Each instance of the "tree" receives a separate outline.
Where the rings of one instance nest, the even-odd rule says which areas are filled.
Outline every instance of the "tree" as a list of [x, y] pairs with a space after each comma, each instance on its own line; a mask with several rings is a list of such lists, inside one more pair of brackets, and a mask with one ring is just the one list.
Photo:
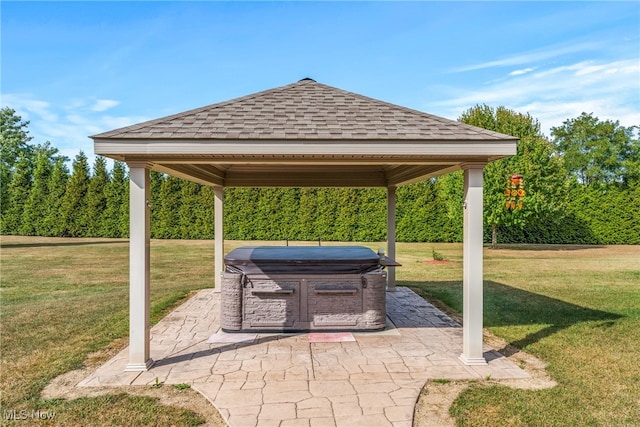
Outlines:
[[109, 173], [107, 169], [106, 161], [104, 157], [98, 156], [95, 161], [92, 175], [88, 187], [86, 204], [87, 208], [85, 213], [87, 226], [87, 232], [86, 236], [95, 237], [109, 237], [103, 233], [103, 225], [107, 204], [107, 200], [106, 189], [110, 180]]
[[70, 178], [67, 182], [65, 194], [61, 208], [62, 218], [66, 225], [66, 229], [64, 235], [70, 237], [81, 237], [86, 236], [89, 228], [87, 212], [87, 195], [90, 179], [88, 160], [85, 154], [81, 151], [75, 158], [73, 165], [73, 172]]
[[53, 161], [53, 166], [49, 182], [47, 186], [48, 190], [45, 203], [47, 208], [47, 213], [44, 223], [44, 227], [48, 236], [60, 237], [64, 235], [67, 226], [62, 214], [62, 206], [66, 189], [67, 182], [69, 178], [69, 172], [66, 166], [67, 157], [58, 156]]
[[207, 239], [214, 239], [214, 226], [215, 192], [213, 187], [209, 186], [201, 186], [196, 203], [199, 207], [196, 219], [196, 227], [200, 233], [196, 238]]
[[[150, 197], [151, 201], [150, 206], [150, 232], [152, 238], [158, 238], [160, 235], [160, 214], [162, 203], [161, 190], [163, 183], [167, 176], [163, 173], [151, 170], [150, 173]], [[127, 231], [128, 229], [129, 214], [128, 209], [128, 193], [129, 185], [127, 181], [125, 184], [127, 191]]]
[[423, 233], [426, 231], [425, 222], [425, 216], [422, 208], [428, 204], [425, 198], [431, 195], [431, 188], [427, 187], [427, 181], [422, 181], [416, 183], [399, 187], [396, 191], [396, 236], [398, 240], [413, 242], [420, 241], [425, 241]]
[[358, 225], [355, 241], [383, 241], [387, 238], [386, 219], [386, 190], [379, 188], [362, 188], [357, 191], [359, 208], [357, 212], [356, 221]]
[[358, 227], [357, 218], [360, 205], [359, 200], [360, 189], [356, 188], [340, 188], [336, 190], [337, 207], [335, 231], [339, 240], [352, 241], [356, 240]]
[[257, 201], [255, 206], [256, 210], [253, 219], [253, 226], [255, 235], [258, 240], [281, 239], [286, 237], [279, 235], [284, 231], [279, 228], [279, 218], [280, 214], [279, 209], [279, 194], [277, 188], [269, 187], [257, 189]]
[[106, 184], [104, 191], [106, 197], [105, 210], [103, 215], [101, 235], [106, 236], [120, 238], [128, 237], [129, 233], [129, 184], [125, 166], [123, 162], [115, 161], [111, 173], [111, 178]]
[[[309, 236], [311, 239], [317, 236], [323, 240], [340, 240], [337, 234], [336, 227], [336, 223], [338, 211], [337, 193], [339, 189], [323, 187], [315, 189], [314, 193], [308, 193], [306, 197], [311, 202], [310, 198], [313, 197], [313, 204], [314, 208], [313, 212], [306, 212], [307, 218], [313, 221], [313, 236]], [[298, 222], [298, 228], [301, 233], [304, 229], [309, 230], [312, 224], [307, 224], [304, 219], [300, 217], [299, 212], [305, 212], [304, 200], [302, 198], [302, 193], [303, 189], [298, 192], [298, 206], [296, 210]]]
[[619, 183], [638, 179], [638, 159], [640, 155], [640, 143], [634, 136], [634, 126], [630, 127], [620, 126], [619, 122], [610, 120], [602, 121], [590, 114], [582, 113], [578, 118], [565, 120], [562, 126], [551, 128], [553, 140], [559, 153], [563, 156], [568, 171], [582, 183], [586, 185]]
[[296, 220], [288, 232], [284, 237], [293, 240], [314, 240], [318, 239], [325, 240], [329, 240], [328, 236], [321, 235], [315, 225], [318, 220], [318, 196], [319, 188], [308, 187], [300, 188], [299, 210], [296, 214]]
[[172, 176], [168, 176], [163, 181], [160, 188], [160, 197], [161, 205], [153, 208], [159, 210], [157, 215], [158, 221], [157, 233], [156, 237], [165, 239], [180, 238], [179, 223], [179, 211], [181, 203], [180, 197], [181, 195], [181, 186], [182, 180]]
[[44, 236], [50, 235], [46, 222], [47, 217], [49, 213], [47, 201], [50, 189], [51, 177], [53, 171], [53, 167], [49, 153], [45, 150], [39, 150], [36, 156], [36, 162], [33, 177], [33, 185], [27, 201], [25, 205], [20, 228], [20, 234]]
[[[554, 147], [540, 131], [539, 122], [528, 114], [521, 114], [501, 106], [494, 109], [485, 105], [478, 105], [464, 112], [459, 120], [465, 123], [520, 138], [516, 155], [487, 164], [484, 173], [484, 222], [492, 228], [492, 246], [497, 246], [498, 228], [521, 228], [533, 226], [545, 221], [556, 219], [564, 213], [567, 203], [568, 180], [562, 160], [555, 152]], [[526, 194], [522, 211], [505, 209], [505, 191], [508, 177], [513, 174], [523, 174]]]
[[225, 238], [240, 240], [248, 240], [255, 239], [255, 230], [253, 226], [254, 222], [255, 212], [259, 195], [259, 190], [255, 188], [241, 188], [228, 188], [224, 190], [224, 196], [225, 200], [224, 207], [224, 222]]
[[26, 162], [21, 165], [23, 169], [21, 173], [30, 171], [31, 148], [28, 143], [32, 139], [28, 134], [28, 121], [23, 121], [21, 117], [16, 114], [15, 110], [5, 107], [0, 110], [0, 211], [7, 212], [10, 199], [9, 192], [10, 183], [12, 178], [12, 173], [21, 159]]
[[279, 226], [277, 233], [279, 239], [294, 238], [298, 235], [298, 229], [301, 229], [298, 218], [300, 194], [300, 188], [279, 188], [280, 196], [279, 195], [280, 206], [278, 206]]
[[450, 242], [460, 242], [463, 238], [463, 213], [464, 191], [464, 181], [462, 171], [457, 171], [437, 178], [435, 184], [435, 188], [437, 192], [437, 201], [443, 211], [442, 216], [446, 219], [443, 223], [442, 240]]
[[7, 190], [7, 205], [2, 207], [3, 212], [2, 221], [2, 234], [19, 234], [25, 209], [25, 205], [29, 197], [32, 183], [31, 170], [29, 159], [25, 156], [21, 156], [15, 164]]
[[181, 180], [180, 185], [180, 206], [178, 210], [178, 227], [179, 237], [183, 239], [193, 239], [197, 238], [201, 235], [201, 231], [197, 227], [197, 219], [200, 214], [201, 207], [199, 203], [199, 194], [200, 190], [199, 185], [191, 181]]
[[8, 107], [0, 108], [0, 163], [5, 170], [11, 170], [20, 157], [28, 157], [31, 151], [29, 143], [32, 139], [28, 134], [28, 129], [29, 121], [23, 121], [21, 117], [16, 114], [15, 110]]
[[[450, 224], [455, 223], [449, 219], [448, 211], [448, 198], [453, 197], [459, 205], [459, 191], [442, 191], [442, 180], [434, 178], [398, 188], [397, 193], [397, 206], [396, 210], [397, 224], [397, 239], [403, 241], [420, 242], [429, 241], [427, 242], [447, 241], [451, 239], [451, 229]], [[461, 228], [462, 221], [458, 228]]]

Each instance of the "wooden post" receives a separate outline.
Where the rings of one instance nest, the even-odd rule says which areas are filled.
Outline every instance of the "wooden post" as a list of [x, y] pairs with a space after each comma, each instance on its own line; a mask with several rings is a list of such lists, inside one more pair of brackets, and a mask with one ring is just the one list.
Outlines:
[[130, 304], [130, 328], [129, 361], [124, 371], [146, 371], [152, 366], [153, 361], [150, 357], [150, 218], [149, 195], [149, 173], [150, 163], [128, 163], [130, 170], [129, 174], [130, 188]]
[[[396, 187], [392, 186], [387, 188], [387, 256], [395, 261], [396, 253]], [[396, 291], [396, 274], [395, 267], [388, 267], [387, 291]]]
[[487, 363], [483, 356], [483, 170], [484, 164], [466, 164], [462, 167], [464, 171], [464, 197], [463, 264], [463, 351], [459, 358], [467, 365], [486, 365]]
[[216, 186], [214, 189], [214, 236], [215, 240], [214, 255], [214, 272], [215, 278], [214, 280], [215, 286], [214, 292], [220, 292], [222, 281], [221, 275], [224, 267], [224, 191], [224, 187]]

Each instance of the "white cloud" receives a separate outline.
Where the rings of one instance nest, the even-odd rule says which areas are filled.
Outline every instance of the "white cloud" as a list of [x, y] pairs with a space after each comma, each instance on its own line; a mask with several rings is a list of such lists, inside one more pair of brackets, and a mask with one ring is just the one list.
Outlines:
[[40, 119], [48, 121], [53, 121], [57, 120], [57, 116], [54, 112], [50, 111], [51, 104], [45, 101], [33, 99], [30, 96], [22, 94], [3, 94], [1, 98], [2, 100], [2, 107], [7, 106], [15, 110], [17, 114], [21, 116], [25, 120], [36, 120]]
[[487, 104], [494, 107], [503, 106], [524, 113], [529, 113], [540, 121], [543, 132], [549, 136], [551, 127], [561, 125], [564, 120], [579, 116], [583, 112], [592, 113], [600, 119], [618, 120], [622, 126], [631, 126], [640, 124], [640, 65], [636, 59], [606, 62], [600, 61], [583, 61], [546, 69], [539, 69], [524, 73], [510, 73], [509, 78], [491, 81], [482, 85], [472, 81], [473, 88], [451, 87], [441, 91], [440, 98], [446, 100], [425, 105], [425, 110], [456, 119], [464, 111], [478, 104]]
[[120, 102], [115, 100], [103, 99], [98, 99], [90, 108], [92, 111], [99, 112], [105, 111], [114, 107], [120, 104]]
[[[586, 76], [594, 73], [596, 78], [600, 78], [604, 74], [610, 74], [620, 72], [633, 72], [637, 67], [637, 61], [619, 61], [607, 64], [596, 64], [595, 61], [589, 60], [591, 61], [584, 61], [569, 65], [560, 66], [543, 71], [537, 74], [538, 78], [566, 72], [572, 73], [576, 76]], [[602, 71], [605, 73], [598, 73]]]
[[119, 104], [118, 101], [109, 100], [77, 99], [64, 103], [55, 104], [47, 101], [36, 99], [30, 94], [2, 94], [2, 106], [7, 106], [14, 109], [19, 116], [30, 121], [28, 128], [30, 134], [33, 138], [32, 143], [39, 144], [49, 140], [52, 145], [60, 150], [61, 154], [65, 155], [72, 159], [81, 149], [90, 157], [93, 153], [93, 143], [89, 136], [109, 130], [148, 120], [146, 117], [137, 117], [106, 115], [102, 112]]
[[530, 72], [535, 70], [535, 68], [531, 68], [532, 67], [523, 69], [517, 70], [515, 70], [509, 73], [510, 76], [516, 76], [526, 74]]
[[529, 64], [573, 53], [596, 50], [600, 47], [600, 43], [588, 42], [576, 43], [546, 47], [542, 49], [538, 49], [527, 52], [515, 54], [509, 57], [477, 64], [460, 67], [454, 70], [456, 72], [464, 72], [497, 67], [516, 66], [525, 64]]

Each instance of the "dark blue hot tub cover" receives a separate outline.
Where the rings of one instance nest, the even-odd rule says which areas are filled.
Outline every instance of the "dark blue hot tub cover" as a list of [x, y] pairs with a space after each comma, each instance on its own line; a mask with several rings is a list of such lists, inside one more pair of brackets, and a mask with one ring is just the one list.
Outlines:
[[227, 270], [251, 274], [267, 273], [276, 274], [307, 273], [328, 274], [343, 274], [363, 273], [377, 269], [382, 268], [381, 257], [371, 249], [361, 246], [248, 246], [238, 248], [228, 253], [224, 260]]

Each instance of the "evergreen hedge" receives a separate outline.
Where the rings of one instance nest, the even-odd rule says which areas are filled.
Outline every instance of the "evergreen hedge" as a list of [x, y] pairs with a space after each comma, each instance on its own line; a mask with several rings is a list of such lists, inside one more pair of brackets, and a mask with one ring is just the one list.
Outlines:
[[[109, 172], [103, 159], [98, 158], [91, 169], [84, 154], [79, 154], [73, 163], [73, 170], [70, 174], [60, 159], [37, 158], [32, 168], [26, 160], [17, 162], [10, 182], [3, 186], [8, 202], [2, 209], [2, 234], [79, 237], [128, 237], [128, 181], [125, 165], [117, 161]], [[225, 192], [225, 235], [226, 239], [251, 240], [385, 241], [386, 237], [386, 190], [373, 188], [227, 188]], [[566, 209], [562, 214], [544, 217], [524, 227], [498, 227], [499, 243], [600, 244], [640, 244], [640, 185], [633, 183], [628, 185], [586, 186], [574, 184], [571, 188]], [[459, 177], [452, 175], [401, 187], [397, 189], [396, 236], [399, 242], [456, 242], [462, 239], [462, 210]], [[159, 173], [151, 172], [151, 237], [166, 239], [212, 239], [214, 235], [213, 224], [213, 189]], [[485, 241], [490, 242], [491, 231], [488, 226], [485, 230]]]

